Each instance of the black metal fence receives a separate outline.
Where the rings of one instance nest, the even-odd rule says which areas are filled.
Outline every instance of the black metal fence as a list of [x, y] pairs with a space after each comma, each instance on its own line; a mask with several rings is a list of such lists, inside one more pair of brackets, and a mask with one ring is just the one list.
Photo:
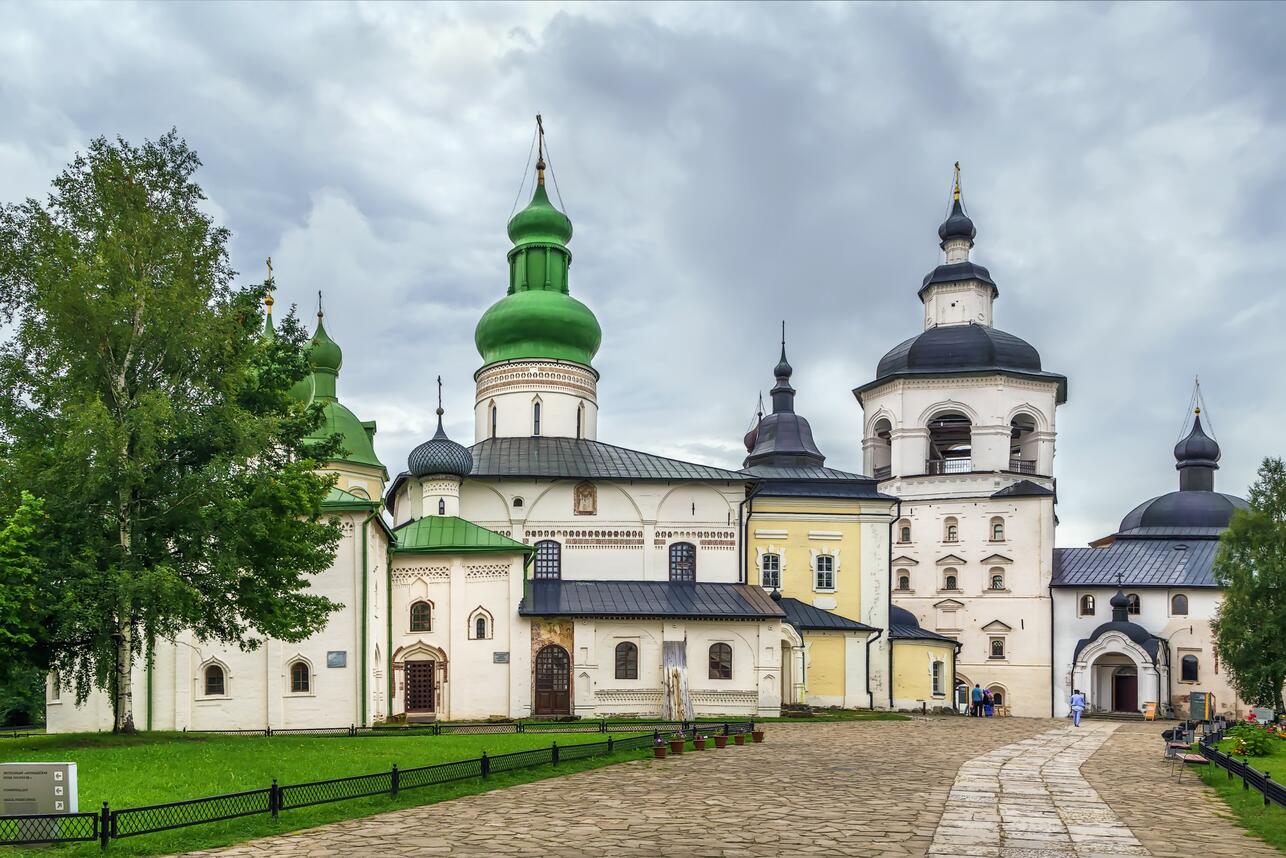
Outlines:
[[1262, 795], [1265, 807], [1273, 803], [1286, 808], [1286, 785], [1273, 780], [1269, 771], [1261, 772], [1250, 766], [1248, 760], [1239, 761], [1233, 756], [1218, 749], [1217, 743], [1224, 738], [1224, 730], [1208, 733], [1199, 741], [1199, 751], [1202, 757], [1226, 771], [1229, 780], [1238, 777], [1242, 779], [1244, 790], [1254, 789]]
[[[340, 801], [386, 795], [392, 798], [404, 791], [534, 767], [648, 748], [662, 741], [662, 736], [682, 732], [689, 738], [699, 735], [737, 735], [755, 730], [753, 721], [720, 723], [653, 722], [649, 733], [637, 727], [628, 731], [639, 735], [616, 738], [620, 722], [561, 722], [557, 725], [588, 724], [610, 735], [602, 742], [559, 746], [556, 741], [548, 747], [490, 756], [484, 752], [480, 757], [405, 769], [394, 766], [390, 771], [280, 786], [275, 779], [267, 788], [148, 806], [112, 809], [107, 801], [98, 812], [56, 815], [0, 816], [0, 845], [89, 842], [97, 840], [105, 850], [111, 840], [263, 814], [276, 818], [281, 811]], [[272, 731], [328, 735], [314, 731]], [[428, 730], [417, 730], [416, 735], [428, 735]], [[242, 731], [260, 735], [264, 731]]]
[[417, 725], [367, 727], [352, 725], [345, 727], [196, 730], [186, 732], [216, 735], [284, 736], [386, 737], [393, 736], [522, 734], [636, 733], [642, 731], [656, 731], [691, 732], [698, 729], [723, 729], [723, 722], [668, 721], [639, 719], [635, 720], [587, 720], [544, 722], [517, 721], [479, 722], [435, 722]]

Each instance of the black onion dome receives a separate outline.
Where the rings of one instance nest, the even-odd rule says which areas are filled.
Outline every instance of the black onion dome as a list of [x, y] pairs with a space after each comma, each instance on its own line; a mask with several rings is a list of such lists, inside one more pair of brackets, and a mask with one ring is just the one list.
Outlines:
[[1204, 433], [1199, 413], [1195, 417], [1191, 432], [1174, 447], [1174, 456], [1179, 466], [1203, 465], [1208, 467], [1216, 465], [1221, 455], [1221, 449], [1217, 442]]
[[928, 329], [896, 346], [882, 357], [877, 368], [877, 378], [899, 374], [935, 373], [968, 370], [1009, 370], [1028, 373], [1041, 373], [1041, 358], [1036, 349], [1021, 338], [986, 325], [965, 324], [941, 326]]
[[469, 449], [447, 437], [442, 424], [442, 410], [438, 409], [438, 429], [432, 438], [413, 449], [408, 458], [408, 469], [411, 475], [418, 477], [434, 475], [454, 475], [463, 479], [469, 475], [473, 467], [473, 459]]
[[1130, 602], [1129, 598], [1125, 595], [1123, 591], [1119, 590], [1116, 594], [1112, 596], [1109, 602], [1110, 607], [1115, 608], [1123, 608], [1128, 609]]
[[938, 232], [940, 239], [944, 242], [949, 239], [961, 238], [971, 240], [975, 239], [977, 232], [974, 222], [964, 212], [961, 200], [957, 198], [954, 202], [949, 216], [940, 226]]
[[1175, 491], [1149, 500], [1141, 504], [1125, 516], [1118, 531], [1124, 533], [1140, 527], [1193, 528], [1227, 528], [1234, 510], [1248, 508], [1248, 503], [1244, 499], [1231, 495], [1210, 491]]

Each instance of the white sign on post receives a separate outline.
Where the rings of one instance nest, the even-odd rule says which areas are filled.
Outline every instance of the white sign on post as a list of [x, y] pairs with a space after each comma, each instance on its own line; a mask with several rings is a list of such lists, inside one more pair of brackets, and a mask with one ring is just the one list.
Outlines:
[[37, 762], [0, 763], [0, 811], [5, 815], [59, 814], [78, 812], [77, 765], [73, 762], [51, 763]]

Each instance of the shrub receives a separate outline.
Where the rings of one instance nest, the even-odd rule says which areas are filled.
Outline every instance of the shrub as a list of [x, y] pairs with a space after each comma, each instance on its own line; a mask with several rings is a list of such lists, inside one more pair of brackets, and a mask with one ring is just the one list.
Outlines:
[[1269, 731], [1258, 726], [1250, 724], [1240, 724], [1235, 726], [1228, 731], [1229, 736], [1237, 740], [1233, 753], [1245, 757], [1255, 757], [1266, 756], [1271, 753], [1274, 738]]

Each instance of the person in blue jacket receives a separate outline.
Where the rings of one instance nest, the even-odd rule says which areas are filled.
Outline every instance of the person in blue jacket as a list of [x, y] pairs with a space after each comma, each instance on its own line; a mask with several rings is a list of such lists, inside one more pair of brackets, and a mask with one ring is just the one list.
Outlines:
[[983, 697], [983, 693], [978, 684], [975, 684], [971, 692], [971, 707], [970, 714], [974, 717], [982, 717]]
[[1069, 702], [1072, 714], [1073, 722], [1074, 726], [1079, 727], [1081, 722], [1082, 714], [1086, 706], [1086, 702], [1085, 697], [1078, 689], [1074, 689], [1070, 698]]

